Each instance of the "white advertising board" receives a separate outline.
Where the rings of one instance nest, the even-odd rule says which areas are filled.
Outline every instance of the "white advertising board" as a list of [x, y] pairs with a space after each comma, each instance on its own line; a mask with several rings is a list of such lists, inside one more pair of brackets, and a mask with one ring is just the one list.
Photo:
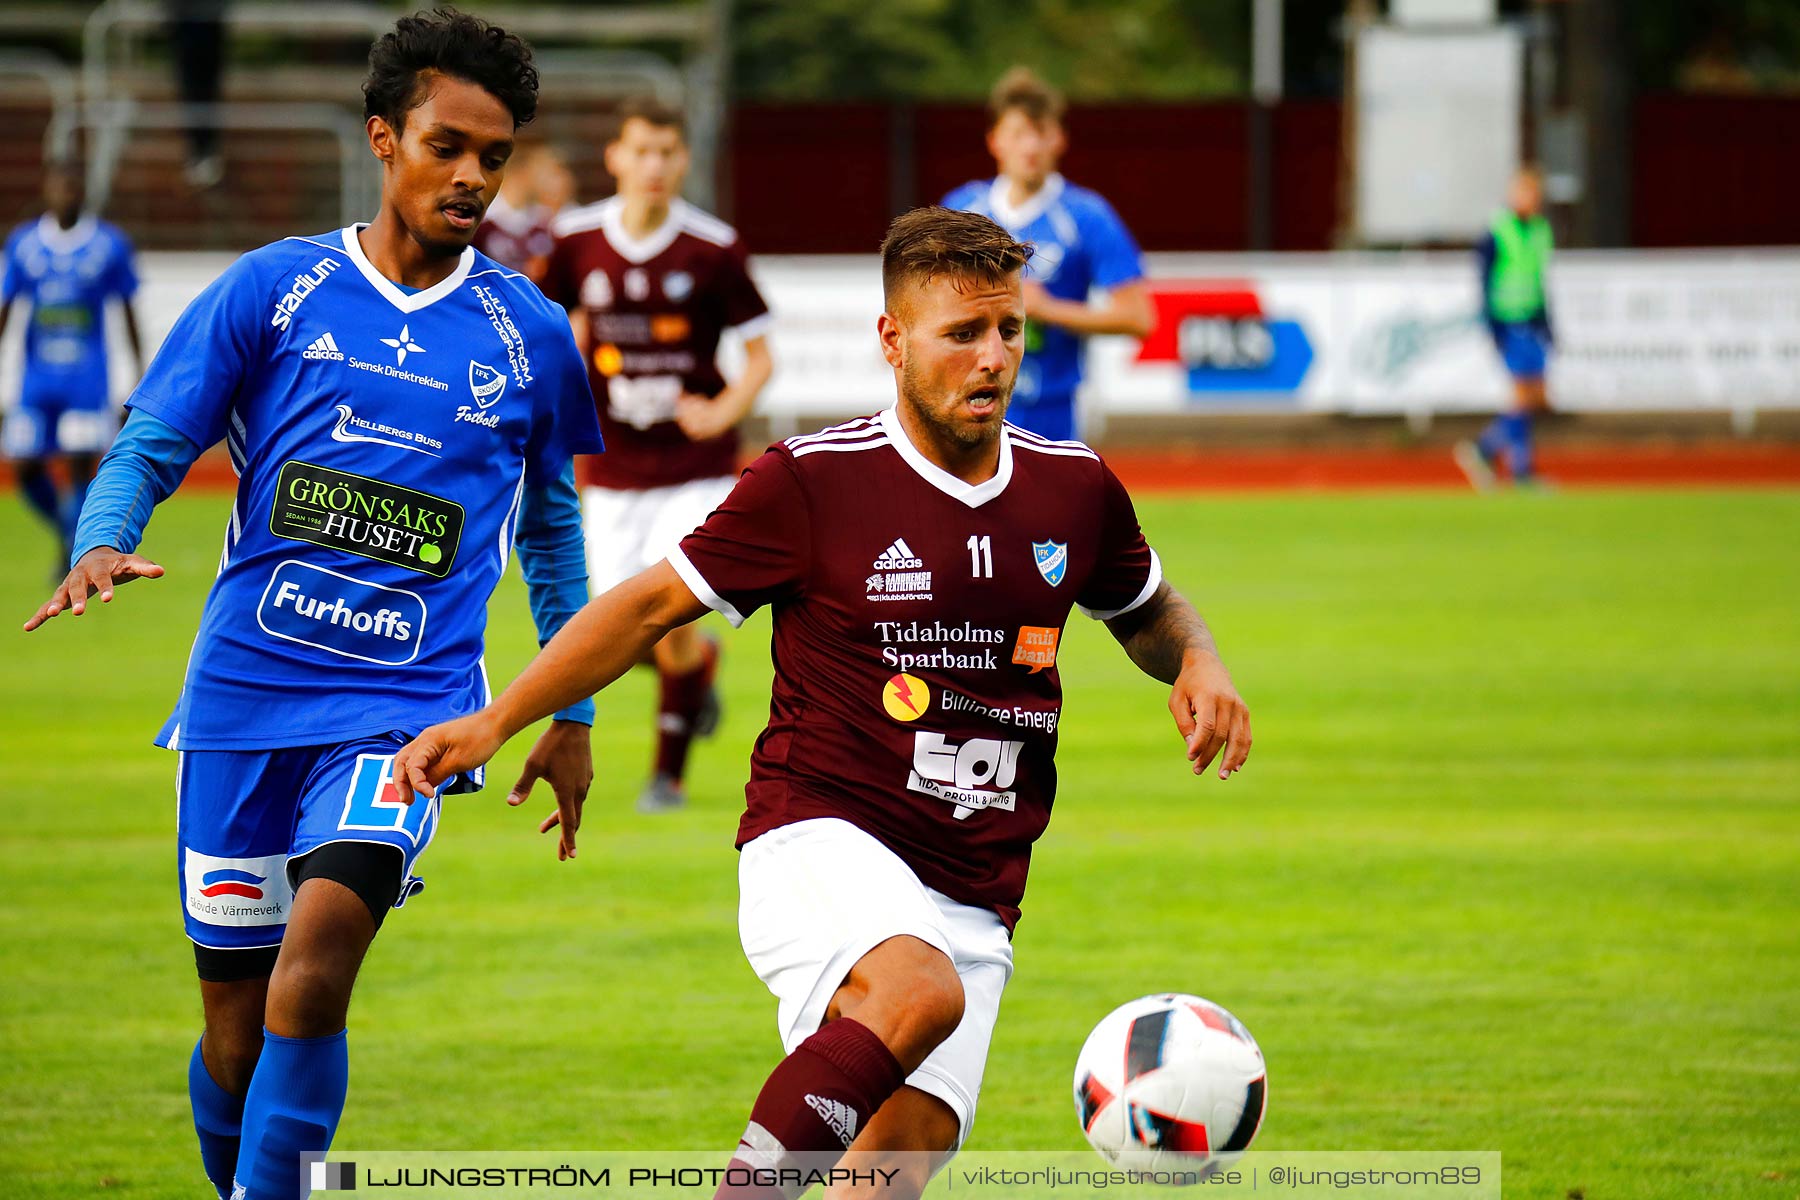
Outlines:
[[1507, 26], [1454, 30], [1369, 26], [1356, 34], [1355, 158], [1355, 224], [1362, 243], [1395, 244], [1465, 240], [1478, 235], [1520, 158], [1519, 123], [1523, 52], [1519, 31]]
[[[1376, 414], [1479, 411], [1504, 404], [1509, 385], [1482, 324], [1473, 258], [1464, 252], [1399, 255], [1150, 255], [1147, 263], [1161, 322], [1150, 341], [1100, 337], [1090, 342], [1084, 402], [1106, 412], [1152, 414], [1296, 410]], [[1718, 410], [1800, 407], [1800, 250], [1564, 252], [1552, 268], [1552, 307], [1558, 338], [1548, 377], [1554, 404], [1569, 411]], [[872, 411], [892, 402], [892, 374], [878, 352], [875, 325], [881, 306], [878, 262], [872, 257], [762, 257], [753, 268], [776, 316], [771, 335], [778, 372], [758, 407], [779, 423]], [[185, 305], [232, 260], [228, 254], [144, 254], [139, 304], [146, 349], [153, 352]], [[16, 403], [23, 312], [11, 322], [0, 364], [0, 400]], [[133, 381], [122, 339], [113, 339], [114, 397], [123, 400]], [[728, 375], [737, 348], [726, 343]]]
[[[1465, 252], [1397, 255], [1150, 255], [1147, 264], [1162, 326], [1148, 342], [1101, 337], [1090, 341], [1085, 402], [1115, 414], [1298, 410], [1394, 414], [1489, 410], [1504, 404], [1511, 388], [1482, 322], [1474, 259]], [[1551, 304], [1558, 340], [1549, 371], [1555, 404], [1569, 411], [1714, 410], [1800, 406], [1800, 249], [1741, 251], [1565, 252], [1552, 270]], [[770, 415], [815, 416], [867, 411], [891, 400], [891, 374], [877, 353], [874, 329], [880, 303], [877, 263], [871, 258], [800, 259], [764, 257], [755, 268], [777, 316], [772, 334], [779, 368], [762, 407]]]

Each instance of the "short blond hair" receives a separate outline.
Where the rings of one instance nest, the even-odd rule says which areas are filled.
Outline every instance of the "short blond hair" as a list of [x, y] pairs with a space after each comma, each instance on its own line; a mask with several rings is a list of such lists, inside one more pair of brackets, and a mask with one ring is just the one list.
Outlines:
[[989, 128], [996, 126], [1008, 112], [1018, 110], [1035, 123], [1060, 122], [1066, 109], [1064, 96], [1029, 67], [1018, 65], [1005, 72], [991, 90], [988, 104]]
[[1024, 268], [1033, 247], [1016, 239], [991, 219], [974, 213], [930, 205], [912, 210], [893, 220], [881, 247], [884, 302], [891, 313], [896, 298], [906, 285], [925, 284], [940, 275], [985, 284], [1001, 283]]

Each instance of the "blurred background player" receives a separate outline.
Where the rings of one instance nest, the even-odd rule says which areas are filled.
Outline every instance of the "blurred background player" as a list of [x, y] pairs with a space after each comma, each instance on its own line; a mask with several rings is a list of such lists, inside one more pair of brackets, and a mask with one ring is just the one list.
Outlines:
[[[141, 339], [131, 303], [138, 286], [132, 243], [121, 230], [83, 210], [83, 186], [78, 172], [64, 163], [48, 167], [42, 188], [46, 211], [39, 219], [16, 228], [6, 243], [0, 290], [0, 334], [3, 338], [14, 301], [24, 298], [31, 306], [24, 339], [21, 395], [4, 428], [3, 451], [13, 459], [24, 499], [55, 531], [62, 548], [55, 578], [67, 571], [70, 544], [86, 490], [118, 426], [110, 397], [105, 314], [108, 300], [119, 300], [137, 371], [142, 369]], [[50, 469], [51, 459], [63, 458], [68, 474], [68, 489], [60, 489]]]
[[1497, 480], [1496, 465], [1504, 458], [1514, 484], [1530, 484], [1536, 481], [1533, 453], [1534, 418], [1548, 408], [1545, 380], [1548, 353], [1553, 343], [1545, 279], [1553, 242], [1550, 224], [1542, 214], [1542, 177], [1535, 165], [1522, 166], [1511, 182], [1507, 206], [1496, 213], [1488, 230], [1476, 247], [1485, 321], [1514, 387], [1513, 408], [1495, 418], [1476, 441], [1458, 443], [1454, 452], [1458, 464], [1476, 488], [1491, 488]]
[[[220, 100], [227, 45], [226, 0], [166, 0], [171, 56], [178, 94], [185, 105], [212, 106]], [[188, 156], [183, 175], [191, 188], [204, 189], [219, 185], [225, 173], [218, 126], [204, 117], [196, 117], [187, 128]]]
[[545, 146], [532, 155], [530, 166], [535, 194], [535, 201], [552, 219], [574, 204], [577, 190], [575, 175], [570, 166], [568, 155], [558, 148]]
[[[1062, 124], [1064, 98], [1027, 67], [1014, 67], [997, 82], [990, 96], [987, 146], [999, 169], [994, 180], [970, 182], [948, 194], [943, 204], [988, 216], [1017, 238], [1035, 246], [1025, 285], [1027, 326], [1026, 351], [1009, 417], [1014, 423], [1055, 441], [1081, 436], [1075, 396], [1082, 377], [1083, 337], [1096, 334], [1148, 335], [1155, 322], [1138, 247], [1115, 210], [1097, 193], [1067, 182], [1055, 169], [1067, 143]], [[1094, 287], [1108, 291], [1105, 300], [1090, 306], [1089, 295]]]
[[[542, 287], [551, 298], [574, 311], [607, 446], [606, 455], [578, 460], [592, 592], [598, 595], [660, 561], [729, 494], [738, 472], [739, 426], [773, 372], [766, 334], [769, 310], [748, 273], [746, 251], [731, 226], [679, 199], [690, 159], [680, 112], [652, 100], [634, 100], [622, 107], [619, 132], [604, 154], [618, 191], [606, 201], [570, 211], [555, 221], [556, 242]], [[712, 687], [719, 647], [694, 627], [672, 629], [652, 653], [660, 678], [656, 749], [651, 778], [637, 801], [642, 812], [678, 808], [685, 802], [683, 778], [690, 740], [717, 727], [717, 702]], [[727, 384], [715, 361], [720, 335], [729, 328], [742, 337], [746, 358], [741, 376]]]
[[499, 194], [489, 206], [475, 238], [474, 247], [495, 260], [527, 275], [534, 282], [542, 282], [553, 242], [551, 223], [556, 214], [567, 205], [572, 194], [572, 177], [559, 152], [547, 146], [537, 146], [524, 153], [521, 162], [511, 163]]

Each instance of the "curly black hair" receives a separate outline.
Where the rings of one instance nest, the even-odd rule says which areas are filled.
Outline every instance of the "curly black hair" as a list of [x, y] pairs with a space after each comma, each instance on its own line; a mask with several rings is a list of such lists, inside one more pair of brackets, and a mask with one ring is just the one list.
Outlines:
[[394, 29], [377, 40], [369, 52], [369, 74], [364, 83], [365, 117], [380, 116], [397, 130], [402, 128], [405, 114], [424, 100], [421, 76], [428, 72], [438, 72], [474, 83], [497, 97], [511, 112], [516, 130], [535, 117], [539, 79], [529, 46], [518, 37], [482, 19], [445, 7], [399, 19]]

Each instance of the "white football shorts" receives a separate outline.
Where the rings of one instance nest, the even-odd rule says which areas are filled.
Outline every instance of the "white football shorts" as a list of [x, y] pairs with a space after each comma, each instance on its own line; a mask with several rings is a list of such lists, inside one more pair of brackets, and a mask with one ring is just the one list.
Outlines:
[[621, 489], [584, 487], [581, 493], [591, 595], [599, 595], [661, 561], [726, 498], [737, 481], [732, 477], [712, 477], [650, 489]]
[[740, 936], [751, 966], [778, 1000], [778, 1030], [787, 1053], [820, 1028], [833, 995], [861, 956], [891, 937], [910, 934], [949, 955], [965, 989], [965, 1009], [960, 1025], [905, 1082], [946, 1102], [959, 1119], [959, 1148], [971, 1131], [1001, 998], [1013, 968], [1012, 944], [1003, 923], [992, 910], [964, 905], [924, 885], [907, 864], [875, 838], [844, 819], [822, 818], [798, 822], [764, 833], [743, 847], [740, 859]]

